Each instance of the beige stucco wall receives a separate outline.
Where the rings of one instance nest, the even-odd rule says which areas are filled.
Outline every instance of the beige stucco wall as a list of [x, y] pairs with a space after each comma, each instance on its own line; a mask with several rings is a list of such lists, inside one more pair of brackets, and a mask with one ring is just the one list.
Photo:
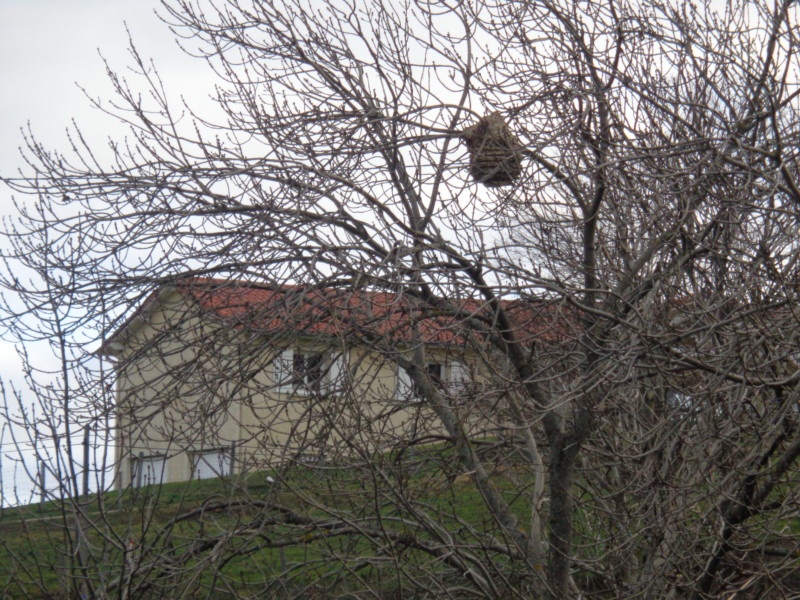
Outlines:
[[214, 346], [219, 340], [198, 318], [187, 315], [185, 305], [176, 293], [164, 298], [148, 312], [147, 321], [136, 325], [125, 340], [124, 350], [117, 358], [118, 435], [117, 440], [117, 482], [119, 486], [129, 485], [131, 478], [131, 457], [163, 455], [167, 458], [166, 481], [181, 481], [191, 477], [192, 459], [191, 452], [228, 446], [239, 437], [239, 405], [231, 401], [230, 383], [222, 380], [217, 374], [226, 372], [222, 357], [214, 355]]
[[[426, 434], [441, 432], [431, 411], [417, 403], [398, 400], [395, 396], [397, 363], [356, 347], [346, 350], [347, 384], [344, 392], [326, 395], [276, 392], [270, 365], [281, 348], [259, 335], [200, 320], [187, 314], [187, 307], [179, 294], [166, 295], [147, 312], [147, 319], [130, 326], [117, 359], [118, 421], [117, 486], [130, 485], [132, 456], [166, 456], [166, 482], [182, 481], [191, 478], [194, 452], [236, 446], [236, 471], [264, 470], [296, 459], [317, 458], [332, 462], [360, 452], [374, 452]], [[308, 352], [327, 352], [335, 348], [336, 341], [306, 335], [283, 339], [282, 345]], [[428, 360], [444, 363], [460, 353], [439, 348], [427, 350]]]
[[[395, 400], [396, 366], [357, 349], [349, 349], [346, 354], [346, 361], [350, 368], [347, 375], [348, 383], [343, 392], [322, 396], [270, 392], [252, 397], [241, 403], [242, 460], [255, 469], [281, 464], [301, 457], [318, 458], [328, 461], [334, 461], [360, 451], [373, 451], [392, 446], [401, 438], [406, 439], [420, 429], [420, 405]], [[310, 340], [297, 340], [296, 347], [306, 351], [324, 350]], [[260, 377], [262, 391], [270, 388], [272, 384], [267, 369]], [[429, 415], [425, 423], [432, 421]]]

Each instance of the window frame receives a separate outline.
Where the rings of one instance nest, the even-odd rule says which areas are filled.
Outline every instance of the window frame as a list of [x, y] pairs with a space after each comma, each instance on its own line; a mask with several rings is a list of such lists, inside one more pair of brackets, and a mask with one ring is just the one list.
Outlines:
[[[273, 388], [277, 393], [300, 395], [329, 395], [341, 392], [342, 380], [346, 373], [346, 363], [347, 355], [344, 350], [321, 350], [298, 348], [283, 348], [272, 361], [272, 380]], [[308, 377], [313, 374], [312, 378]]]
[[[440, 391], [446, 396], [451, 398], [468, 392], [473, 382], [472, 374], [469, 364], [465, 361], [448, 360], [444, 362], [430, 361], [426, 362], [425, 370], [434, 383], [438, 383]], [[414, 385], [407, 370], [398, 364], [396, 374], [394, 400], [407, 402], [418, 403], [422, 401], [422, 397]], [[458, 380], [452, 379], [456, 372], [462, 376]]]

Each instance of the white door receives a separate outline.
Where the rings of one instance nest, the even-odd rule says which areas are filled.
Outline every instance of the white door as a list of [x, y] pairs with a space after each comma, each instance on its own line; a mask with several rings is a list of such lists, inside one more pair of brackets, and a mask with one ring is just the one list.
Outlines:
[[204, 452], [197, 455], [194, 471], [194, 479], [201, 479], [216, 478], [230, 474], [231, 463], [230, 452], [222, 450]]
[[133, 486], [144, 486], [148, 485], [159, 484], [165, 481], [166, 459], [163, 457], [142, 457], [134, 460], [133, 479]]

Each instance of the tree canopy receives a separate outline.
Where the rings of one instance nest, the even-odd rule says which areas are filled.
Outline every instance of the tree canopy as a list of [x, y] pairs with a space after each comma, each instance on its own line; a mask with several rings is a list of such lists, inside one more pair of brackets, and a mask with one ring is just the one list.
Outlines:
[[[96, 598], [253, 596], [383, 598], [783, 598], [800, 588], [798, 365], [799, 65], [796, 3], [554, 0], [373, 1], [165, 0], [163, 15], [187, 52], [206, 62], [217, 86], [210, 114], [193, 112], [191, 98], [177, 105], [154, 67], [134, 52], [134, 76], [109, 73], [117, 94], [109, 111], [130, 128], [101, 152], [75, 134], [69, 152], [52, 151], [29, 139], [26, 177], [7, 181], [18, 194], [19, 215], [5, 225], [6, 320], [21, 339], [49, 339], [64, 361], [57, 384], [31, 385], [47, 411], [30, 431], [82, 426], [86, 415], [115, 415], [114, 368], [97, 365], [92, 353], [156, 287], [209, 278], [346, 297], [351, 304], [367, 294], [391, 294], [410, 323], [402, 343], [380, 323], [351, 313], [336, 313], [349, 328], [342, 340], [405, 370], [421, 400], [413, 408], [433, 421], [441, 435], [391, 438], [380, 452], [354, 419], [346, 448], [327, 439], [329, 464], [315, 467], [330, 494], [297, 483], [286, 470], [281, 494], [244, 494], [234, 489], [206, 504], [233, 515], [179, 545], [176, 525], [206, 518], [193, 506], [166, 525], [137, 530], [136, 557], [108, 519], [81, 516], [78, 536], [67, 526], [68, 555], [80, 568], [64, 571], [67, 584]], [[468, 395], [445, 394], [426, 357], [425, 322], [448, 327], [483, 379]], [[308, 414], [333, 422], [341, 410], [362, 411], [355, 384], [340, 402], [308, 402]], [[259, 551], [311, 546], [313, 561], [265, 566]], [[519, 327], [520, 306], [553, 330]], [[234, 574], [246, 562], [261, 565], [243, 588]], [[83, 514], [75, 485], [63, 504], [68, 514]], [[242, 372], [221, 368], [213, 376], [228, 386]], [[276, 333], [264, 333], [264, 346], [281, 345]], [[222, 353], [220, 340], [207, 339], [208, 348]], [[208, 418], [221, 404], [201, 404]], [[336, 495], [361, 489], [360, 500]], [[475, 410], [487, 426], [473, 428]]]

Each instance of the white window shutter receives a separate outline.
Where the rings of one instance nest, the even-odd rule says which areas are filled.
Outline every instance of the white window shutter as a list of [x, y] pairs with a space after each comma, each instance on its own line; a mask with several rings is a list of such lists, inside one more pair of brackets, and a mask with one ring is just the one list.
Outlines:
[[324, 392], [330, 394], [341, 393], [344, 389], [346, 382], [346, 371], [347, 367], [346, 360], [346, 354], [342, 351], [336, 351], [328, 356], [327, 372], [325, 376], [324, 387]]
[[449, 363], [448, 386], [448, 392], [452, 395], [460, 394], [466, 391], [471, 381], [469, 370], [466, 364], [458, 361], [453, 361]]
[[293, 350], [289, 349], [285, 349], [278, 354], [274, 359], [272, 363], [272, 382], [275, 390], [281, 392], [291, 391], [293, 386]]
[[412, 382], [409, 373], [402, 367], [398, 365], [397, 370], [396, 386], [395, 395], [395, 399], [401, 401], [408, 401], [413, 399], [414, 393]]

